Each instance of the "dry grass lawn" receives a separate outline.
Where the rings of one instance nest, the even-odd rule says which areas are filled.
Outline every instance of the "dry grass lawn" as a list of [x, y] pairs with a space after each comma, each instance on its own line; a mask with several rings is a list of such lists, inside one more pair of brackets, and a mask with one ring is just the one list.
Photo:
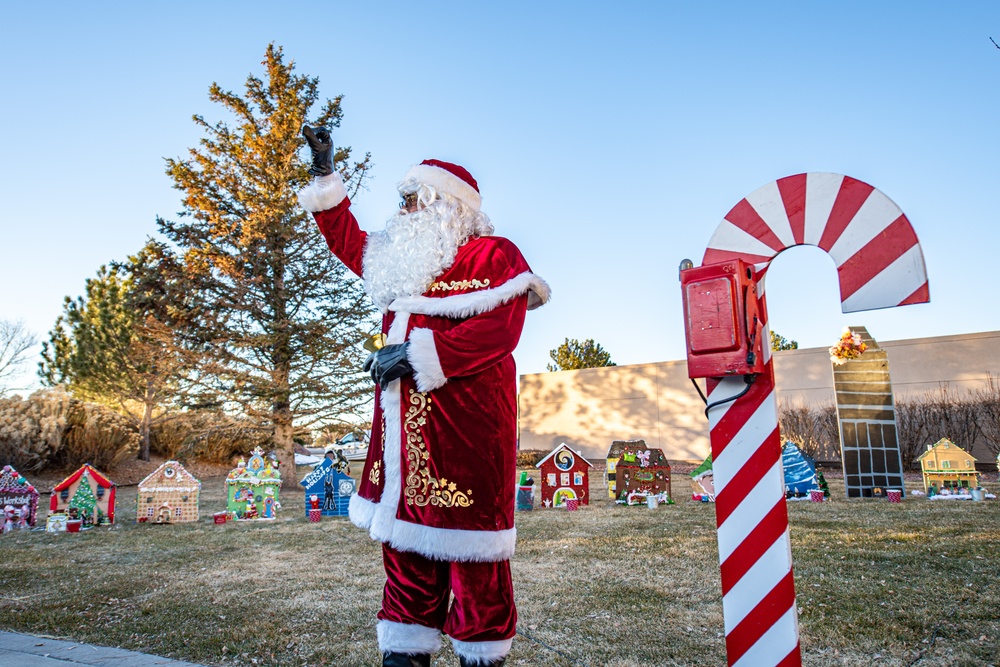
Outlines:
[[[200, 523], [165, 526], [135, 524], [135, 486], [119, 488], [117, 525], [74, 535], [19, 531], [0, 538], [0, 628], [142, 651], [209, 665], [334, 665], [340, 667], [380, 665], [373, 630], [383, 582], [379, 548], [344, 518], [306, 522], [302, 492], [283, 494], [284, 513], [274, 522], [213, 525], [210, 514], [225, 506], [223, 478], [204, 478]], [[803, 657], [805, 665], [964, 666], [1000, 665], [1000, 502], [937, 502], [911, 498], [898, 505], [876, 500], [846, 501], [841, 480], [831, 479], [832, 503], [789, 503]], [[713, 506], [685, 500], [686, 475], [674, 475], [678, 504], [653, 509], [616, 506], [601, 493], [600, 474], [592, 475], [593, 504], [578, 511], [540, 510], [518, 514], [519, 546], [512, 563], [519, 611], [518, 633], [508, 665], [614, 667], [726, 665]], [[447, 643], [433, 665], [458, 665]]]

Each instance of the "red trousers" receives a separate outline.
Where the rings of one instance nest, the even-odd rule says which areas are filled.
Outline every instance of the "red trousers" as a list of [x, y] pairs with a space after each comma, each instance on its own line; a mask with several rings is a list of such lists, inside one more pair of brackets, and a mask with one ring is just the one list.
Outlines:
[[407, 653], [431, 653], [442, 631], [452, 639], [456, 653], [470, 657], [503, 657], [508, 651], [516, 630], [517, 619], [509, 561], [487, 562], [448, 562], [432, 560], [416, 553], [399, 551], [383, 543], [383, 563], [387, 577], [381, 610], [377, 616], [380, 621], [379, 636], [381, 649]]

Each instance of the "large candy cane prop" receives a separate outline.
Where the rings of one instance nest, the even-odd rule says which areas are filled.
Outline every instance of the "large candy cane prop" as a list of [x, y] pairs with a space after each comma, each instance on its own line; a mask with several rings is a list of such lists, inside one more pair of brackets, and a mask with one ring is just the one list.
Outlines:
[[[808, 173], [783, 178], [754, 191], [727, 214], [714, 233], [703, 258], [703, 266], [739, 259], [755, 266], [764, 369], [748, 387], [742, 376], [707, 379], [709, 405], [746, 393], [709, 411], [725, 627], [728, 665], [744, 667], [801, 666], [793, 574], [780, 456], [780, 443], [764, 284], [769, 263], [782, 251], [796, 245], [816, 245], [829, 253], [837, 266], [843, 313], [927, 302], [929, 294], [922, 253], [915, 232], [899, 207], [874, 187], [850, 177], [827, 173]], [[690, 330], [687, 348], [692, 349]]]

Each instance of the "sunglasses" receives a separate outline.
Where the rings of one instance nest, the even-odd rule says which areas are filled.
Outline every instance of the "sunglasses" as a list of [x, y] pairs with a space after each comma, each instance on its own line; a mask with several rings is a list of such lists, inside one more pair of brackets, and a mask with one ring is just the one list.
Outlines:
[[418, 201], [418, 196], [416, 192], [412, 193], [407, 193], [402, 195], [402, 200], [399, 205], [400, 209], [409, 209], [416, 208]]

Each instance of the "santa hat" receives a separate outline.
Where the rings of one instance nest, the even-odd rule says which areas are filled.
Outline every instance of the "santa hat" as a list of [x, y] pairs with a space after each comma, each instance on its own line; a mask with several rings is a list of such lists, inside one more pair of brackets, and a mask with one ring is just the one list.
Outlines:
[[430, 159], [410, 168], [403, 180], [412, 179], [420, 183], [431, 186], [439, 193], [451, 195], [457, 198], [475, 211], [479, 212], [481, 205], [481, 197], [477, 182], [466, 169], [458, 165], [442, 161]]

